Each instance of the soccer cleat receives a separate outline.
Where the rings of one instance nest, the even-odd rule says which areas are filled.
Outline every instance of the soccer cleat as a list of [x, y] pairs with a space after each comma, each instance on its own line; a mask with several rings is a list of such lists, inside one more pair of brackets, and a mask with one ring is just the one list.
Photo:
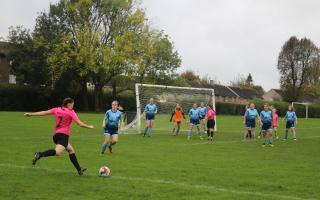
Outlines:
[[293, 140], [296, 141], [298, 139], [294, 138]]
[[279, 139], [278, 135], [276, 138], [277, 139]]
[[100, 152], [100, 156], [103, 156], [104, 154], [104, 152]]
[[87, 169], [85, 168], [81, 168], [78, 172], [79, 175], [83, 175], [84, 173]]
[[34, 154], [34, 158], [32, 160], [32, 165], [35, 165], [37, 161], [41, 158], [40, 152], [37, 152]]
[[258, 139], [262, 138], [260, 137], [262, 136], [258, 136]]
[[274, 147], [274, 145], [272, 144], [270, 144], [270, 147]]
[[113, 151], [112, 146], [109, 146], [108, 148], [110, 153], [114, 152]]

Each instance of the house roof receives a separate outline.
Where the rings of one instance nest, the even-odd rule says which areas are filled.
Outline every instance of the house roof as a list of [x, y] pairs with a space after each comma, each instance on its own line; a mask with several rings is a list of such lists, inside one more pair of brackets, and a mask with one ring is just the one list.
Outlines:
[[240, 98], [246, 99], [261, 98], [263, 97], [257, 93], [256, 90], [251, 89], [247, 89], [236, 87], [229, 87], [238, 94]]
[[231, 87], [218, 84], [213, 84], [215, 85], [209, 84], [202, 84], [199, 82], [194, 81], [189, 83], [192, 87], [207, 88], [213, 88], [216, 96], [228, 97], [233, 98], [237, 98], [237, 97], [245, 99], [261, 98], [261, 94], [260, 96], [255, 90], [251, 89], [245, 89], [237, 87]]

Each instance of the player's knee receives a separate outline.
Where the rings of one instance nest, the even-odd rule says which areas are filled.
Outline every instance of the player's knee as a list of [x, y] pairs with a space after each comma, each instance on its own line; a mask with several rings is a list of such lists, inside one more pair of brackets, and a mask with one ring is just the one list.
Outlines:
[[63, 152], [63, 150], [59, 149], [57, 150], [56, 151], [56, 156], [61, 156]]

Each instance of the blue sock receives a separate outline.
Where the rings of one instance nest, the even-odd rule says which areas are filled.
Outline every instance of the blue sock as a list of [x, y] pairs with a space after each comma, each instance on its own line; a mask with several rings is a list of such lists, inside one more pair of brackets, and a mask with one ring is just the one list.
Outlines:
[[262, 144], [265, 145], [266, 143], [266, 137], [263, 137], [262, 140]]
[[191, 137], [192, 134], [192, 130], [189, 130], [188, 133], [188, 137]]
[[269, 143], [272, 144], [273, 142], [273, 137], [271, 135], [269, 138]]
[[109, 144], [103, 144], [102, 146], [101, 153], [104, 153], [108, 145]]

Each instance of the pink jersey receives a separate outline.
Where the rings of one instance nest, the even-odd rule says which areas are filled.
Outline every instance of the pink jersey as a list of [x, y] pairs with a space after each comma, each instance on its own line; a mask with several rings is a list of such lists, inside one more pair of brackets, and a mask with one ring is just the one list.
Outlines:
[[277, 113], [273, 113], [272, 116], [273, 116], [272, 125], [273, 126], [279, 127], [278, 126], [280, 125], [278, 123], [279, 117]]
[[74, 121], [78, 121], [79, 120], [77, 115], [74, 111], [64, 107], [57, 107], [49, 110], [53, 115], [55, 115], [56, 128], [55, 129], [54, 134], [59, 133], [67, 135], [70, 135], [70, 132], [72, 120]]
[[214, 119], [216, 114], [214, 110], [212, 109], [208, 109], [207, 116], [208, 120], [213, 120]]

